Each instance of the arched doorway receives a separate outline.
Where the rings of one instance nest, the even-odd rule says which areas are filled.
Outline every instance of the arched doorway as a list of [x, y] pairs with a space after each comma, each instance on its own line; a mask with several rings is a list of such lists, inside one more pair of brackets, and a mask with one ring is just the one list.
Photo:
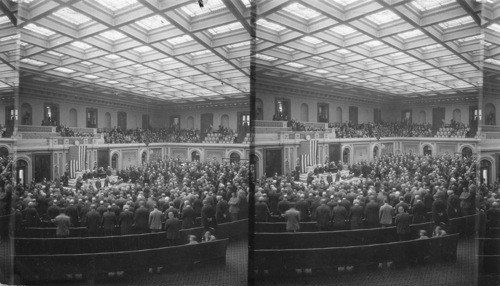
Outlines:
[[379, 147], [377, 146], [376, 145], [373, 149], [373, 157], [374, 159], [378, 157], [379, 155]]
[[455, 109], [453, 112], [453, 120], [456, 122], [461, 122], [461, 110], [459, 109]]
[[472, 149], [468, 147], [464, 147], [462, 150], [462, 156], [465, 157], [471, 157], [472, 155]]
[[420, 123], [424, 124], [427, 123], [426, 120], [426, 112], [424, 111], [420, 111], [419, 114], [420, 119]]
[[77, 127], [77, 110], [73, 108], [69, 110], [69, 119], [68, 126], [71, 127]]
[[261, 99], [257, 98], [256, 97], [255, 106], [255, 120], [263, 120], [263, 103]]
[[32, 125], [32, 108], [30, 104], [28, 103], [23, 103], [21, 106], [21, 124], [24, 125]]
[[230, 154], [230, 163], [236, 163], [240, 161], [240, 155], [236, 152], [234, 152]]
[[16, 178], [17, 184], [24, 185], [26, 184], [27, 178], [28, 164], [25, 160], [21, 159], [18, 159], [16, 163]]
[[483, 159], [480, 163], [480, 182], [483, 183], [490, 184], [491, 182], [491, 162], [488, 160]]
[[191, 160], [194, 161], [200, 161], [200, 154], [199, 152], [195, 150], [196, 151], [192, 151], [191, 156]]
[[194, 129], [194, 118], [191, 116], [190, 115], [187, 119], [187, 129], [191, 130]]
[[106, 112], [105, 115], [105, 128], [109, 130], [111, 129], [111, 114], [108, 112]]
[[485, 113], [484, 111], [485, 117], [485, 125], [496, 125], [496, 110], [495, 106], [491, 103], [487, 103], [485, 106]]
[[427, 145], [426, 144], [423, 148], [423, 155], [425, 156], [429, 155], [427, 156], [432, 156], [432, 150], [431, 146]]
[[118, 168], [118, 154], [116, 153], [114, 153], [111, 158], [111, 168], [115, 170], [119, 169]]
[[254, 179], [258, 179], [260, 175], [259, 169], [260, 165], [259, 157], [257, 155], [253, 154], [251, 154], [250, 157], [250, 163], [251, 173], [253, 170], [254, 178]]
[[351, 152], [350, 148], [346, 148], [343, 150], [343, 154], [342, 158], [343, 156], [342, 160], [343, 158], [343, 163], [348, 164], [350, 164], [350, 150]]
[[342, 109], [341, 107], [337, 107], [336, 112], [336, 122], [340, 123], [343, 121], [342, 117], [343, 119]]
[[301, 115], [300, 120], [303, 122], [309, 122], [309, 120], [308, 105], [306, 103], [302, 103], [300, 109], [300, 113]]
[[226, 114], [225, 114], [221, 116], [221, 126], [225, 128], [229, 128], [229, 116]]

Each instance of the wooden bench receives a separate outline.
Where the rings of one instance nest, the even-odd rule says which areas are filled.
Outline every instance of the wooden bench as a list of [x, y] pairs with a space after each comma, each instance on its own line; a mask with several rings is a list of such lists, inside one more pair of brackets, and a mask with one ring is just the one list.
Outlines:
[[63, 280], [67, 279], [67, 275], [74, 275], [79, 274], [89, 280], [89, 284], [93, 284], [96, 275], [120, 271], [146, 271], [150, 268], [157, 267], [164, 267], [167, 269], [176, 269], [180, 267], [191, 267], [196, 263], [209, 263], [220, 262], [225, 263], [228, 239], [215, 240], [216, 241], [197, 244], [166, 247], [144, 250], [82, 254], [36, 255], [15, 255], [14, 260], [15, 270], [24, 282], [29, 281], [46, 281]]
[[[39, 255], [62, 254], [78, 254], [108, 252], [116, 252], [134, 250], [142, 250], [163, 247], [167, 247], [166, 232], [153, 233], [101, 237], [84, 237], [52, 238], [15, 238], [14, 243], [16, 255]], [[229, 239], [239, 237], [248, 233], [248, 219], [228, 223], [220, 224], [216, 232], [217, 239]], [[187, 243], [187, 239], [189, 235], [194, 235], [200, 240], [204, 230], [199, 226], [198, 228], [187, 229], [181, 230], [181, 243]]]
[[[473, 232], [476, 225], [477, 225], [476, 221], [480, 217], [477, 215], [471, 215], [455, 218], [449, 219], [449, 224], [447, 228], [449, 233], [456, 233]], [[255, 222], [255, 232], [266, 232], [273, 233], [282, 232], [286, 232], [286, 222]], [[299, 232], [313, 232], [318, 231], [318, 229], [315, 222], [301, 222]]]
[[387, 243], [382, 244], [341, 247], [299, 249], [278, 249], [272, 250], [268, 249], [254, 250], [254, 267], [257, 272], [262, 274], [265, 269], [271, 275], [284, 275], [296, 269], [312, 269], [313, 272], [322, 269], [337, 269], [337, 267], [352, 266], [360, 266], [368, 264], [374, 264], [390, 262], [398, 264], [404, 264], [417, 259], [426, 257], [426, 261], [455, 261], [457, 256], [457, 247], [459, 236], [458, 234], [453, 234], [440, 237], [436, 237], [427, 239]]
[[[255, 249], [295, 249], [314, 248], [337, 247], [363, 245], [386, 243], [398, 241], [399, 237], [396, 232], [396, 227], [381, 228], [337, 231], [306, 232], [288, 233], [255, 233], [254, 238]], [[426, 230], [431, 235], [434, 223], [424, 223], [420, 224], [411, 225], [412, 237], [418, 239], [418, 231], [422, 229]]]
[[[53, 223], [49, 222], [41, 222], [46, 226], [40, 227], [33, 227], [25, 228], [21, 230], [16, 233], [16, 237], [37, 238], [52, 238], [56, 237], [56, 228]], [[71, 227], [69, 237], [87, 237], [88, 235], [86, 227]], [[195, 227], [201, 227], [201, 218], [199, 217], [195, 219]], [[120, 234], [120, 227], [116, 227], [114, 232], [115, 236]], [[134, 231], [132, 229], [132, 234]]]

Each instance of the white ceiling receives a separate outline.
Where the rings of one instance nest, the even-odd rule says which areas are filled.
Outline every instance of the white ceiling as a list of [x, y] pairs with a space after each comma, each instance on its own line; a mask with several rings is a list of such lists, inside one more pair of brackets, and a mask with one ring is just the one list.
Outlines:
[[492, 2], [486, 2], [483, 7], [482, 12], [482, 25], [484, 29], [484, 66], [486, 71], [500, 71], [500, 1], [496, 1]]
[[278, 0], [260, 0], [257, 6], [257, 33], [256, 62], [259, 74], [291, 78], [300, 81], [307, 77], [308, 82], [330, 86], [334, 88], [348, 84], [359, 88], [393, 96], [400, 96], [404, 98], [474, 92], [482, 85], [480, 29], [481, 6], [472, 0], [314, 0], [296, 0], [292, 1]]
[[19, 50], [17, 49], [19, 36], [15, 24], [11, 20], [12, 15], [9, 9], [9, 5], [7, 0], [1, 0], [0, 3], [0, 91], [8, 91], [18, 86], [19, 82], [18, 70]]
[[128, 92], [147, 97], [174, 102], [217, 100], [247, 97], [250, 91], [250, 4], [248, 0], [209, 0], [202, 9], [196, 0], [34, 0], [25, 0], [18, 6], [18, 25], [21, 29], [20, 66], [24, 74], [43, 80], [52, 77], [64, 78], [67, 84], [77, 82], [90, 91], [100, 87], [107, 92]]

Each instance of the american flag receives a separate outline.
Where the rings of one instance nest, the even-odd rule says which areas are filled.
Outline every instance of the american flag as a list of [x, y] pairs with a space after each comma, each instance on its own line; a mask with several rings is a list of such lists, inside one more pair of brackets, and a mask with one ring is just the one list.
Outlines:
[[307, 171], [307, 167], [316, 165], [318, 161], [318, 140], [313, 139], [313, 140], [304, 141], [300, 142], [300, 148], [301, 168], [301, 172], [303, 173]]
[[82, 171], [86, 169], [87, 161], [87, 146], [83, 145], [76, 146], [75, 144], [75, 146], [71, 146], [70, 145], [68, 154], [69, 166], [69, 172], [70, 178], [75, 178], [76, 176], [76, 172], [78, 171]]

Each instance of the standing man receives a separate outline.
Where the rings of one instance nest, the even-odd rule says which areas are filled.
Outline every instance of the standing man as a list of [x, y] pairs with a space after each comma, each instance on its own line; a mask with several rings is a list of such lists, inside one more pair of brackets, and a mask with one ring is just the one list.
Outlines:
[[282, 216], [287, 220], [286, 226], [286, 230], [289, 232], [296, 232], [299, 230], [300, 226], [299, 221], [300, 223], [300, 212], [293, 207], [292, 207], [286, 211]]
[[405, 211], [403, 206], [400, 206], [398, 210], [398, 215], [397, 215], [395, 220], [397, 233], [399, 237], [400, 241], [403, 241], [411, 239], [410, 220], [410, 216]]
[[56, 225], [56, 237], [61, 237], [59, 238], [68, 237], [69, 235], [69, 230], [71, 222], [70, 221], [70, 217], [63, 212], [62, 212], [57, 216], [55, 217], [53, 221]]
[[103, 227], [104, 235], [107, 236], [112, 236], [114, 233], [115, 226], [117, 225], [117, 221], [116, 214], [112, 211], [111, 206], [108, 206], [107, 210], [103, 215]]
[[173, 212], [168, 212], [167, 214], [168, 218], [165, 223], [166, 235], [167, 240], [169, 246], [178, 245], [180, 241], [180, 231], [182, 227], [182, 222], [178, 219], [175, 217]]
[[134, 221], [134, 217], [133, 213], [129, 210], [129, 206], [125, 205], [123, 208], [123, 212], [120, 213], [119, 218], [120, 231], [121, 235], [123, 235], [130, 234], [132, 230], [132, 226]]
[[389, 205], [387, 199], [384, 199], [384, 204], [380, 207], [379, 214], [380, 225], [383, 227], [388, 227], [392, 225], [392, 221], [394, 213], [393, 207]]
[[[162, 229], [162, 218], [163, 214], [162, 213], [158, 208], [157, 204], [155, 204], [153, 208], [153, 209], [149, 215], [149, 227], [152, 233], [153, 232], [160, 232]], [[172, 213], [173, 215], [173, 211], [168, 213]]]

